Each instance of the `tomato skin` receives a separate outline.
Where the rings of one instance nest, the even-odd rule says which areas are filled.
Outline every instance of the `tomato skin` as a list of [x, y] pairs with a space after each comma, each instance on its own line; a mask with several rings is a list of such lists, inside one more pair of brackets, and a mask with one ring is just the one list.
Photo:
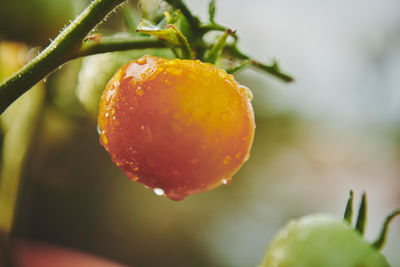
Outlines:
[[254, 134], [254, 115], [248, 95], [249, 91], [234, 80], [232, 76], [210, 64], [192, 60], [171, 60], [148, 56], [127, 63], [116, 73], [107, 86], [101, 98], [98, 119], [101, 143], [110, 154], [113, 160], [126, 174], [132, 180], [137, 181], [151, 188], [162, 189], [166, 196], [173, 200], [180, 200], [191, 194], [207, 191], [229, 181], [248, 157]]
[[384, 256], [370, 244], [364, 240], [362, 236], [348, 224], [326, 215], [309, 215], [296, 220], [291, 221], [282, 229], [278, 233], [270, 244], [265, 255], [260, 267], [335, 267], [339, 266], [344, 267], [385, 267], [390, 266]]
[[[81, 103], [92, 117], [96, 118], [98, 114], [99, 101], [103, 91], [108, 82], [119, 68], [128, 61], [141, 57], [147, 54], [169, 58], [173, 58], [172, 52], [168, 49], [146, 49], [142, 50], [131, 50], [100, 54], [90, 56], [82, 59], [82, 65], [79, 74], [78, 85], [76, 89], [76, 93], [78, 98]], [[118, 34], [116, 37], [125, 37], [125, 35]]]

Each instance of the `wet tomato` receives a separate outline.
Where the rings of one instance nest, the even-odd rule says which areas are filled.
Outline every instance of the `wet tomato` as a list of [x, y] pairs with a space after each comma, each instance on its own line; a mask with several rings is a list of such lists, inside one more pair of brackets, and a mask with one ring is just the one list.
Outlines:
[[131, 180], [137, 181], [153, 189], [156, 194], [164, 195], [173, 200], [180, 200], [191, 194], [207, 191], [222, 184], [228, 184], [231, 179], [248, 157], [253, 139], [255, 126], [253, 109], [250, 102], [251, 92], [245, 87], [236, 82], [232, 76], [211, 64], [201, 62], [197, 60], [172, 60], [150, 56], [144, 56], [125, 65], [113, 76], [103, 93], [100, 102], [98, 120], [101, 143], [111, 156], [115, 164], [120, 167]]
[[390, 266], [385, 257], [369, 243], [356, 231], [348, 224], [342, 221], [336, 219], [328, 215], [309, 215], [290, 222], [282, 229], [278, 233], [270, 244], [260, 267], [355, 267], [388, 267]]

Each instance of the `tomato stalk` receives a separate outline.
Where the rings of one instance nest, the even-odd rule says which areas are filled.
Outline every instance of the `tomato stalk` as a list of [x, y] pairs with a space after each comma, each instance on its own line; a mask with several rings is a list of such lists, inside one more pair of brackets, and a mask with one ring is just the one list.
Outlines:
[[4, 82], [0, 84], [0, 113], [4, 112], [8, 106], [38, 82], [44, 78], [50, 73], [73, 57], [80, 48], [82, 42], [86, 35], [100, 22], [117, 6], [121, 4], [124, 0], [94, 0], [77, 18], [58, 35], [54, 41], [35, 58], [16, 73]]

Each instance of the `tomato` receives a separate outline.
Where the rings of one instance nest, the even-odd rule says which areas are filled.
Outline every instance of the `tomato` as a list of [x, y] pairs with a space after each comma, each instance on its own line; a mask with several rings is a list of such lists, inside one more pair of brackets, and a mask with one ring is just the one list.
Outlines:
[[101, 97], [98, 118], [101, 143], [108, 152], [116, 165], [120, 167], [131, 180], [137, 181], [153, 189], [156, 194], [164, 195], [173, 200], [180, 200], [191, 194], [204, 192], [223, 184], [228, 184], [233, 176], [247, 159], [252, 144], [255, 126], [253, 110], [250, 101], [250, 90], [236, 82], [232, 76], [213, 65], [196, 60], [167, 59], [150, 56], [144, 56], [125, 65], [116, 73], [108, 84]]
[[131, 60], [145, 55], [150, 53], [154, 55], [170, 58], [174, 57], [173, 56], [169, 49], [145, 49], [141, 50], [135, 50], [123, 51], [93, 55], [82, 59], [82, 65], [79, 74], [79, 81], [76, 90], [78, 99], [92, 117], [97, 118], [99, 102], [102, 92], [107, 84], [114, 74], [122, 65]]
[[282, 229], [278, 233], [270, 244], [260, 267], [344, 267], [381, 267], [390, 266], [384, 256], [369, 243], [363, 239], [360, 233], [355, 230], [347, 223], [337, 220], [329, 215], [310, 215], [290, 222]]

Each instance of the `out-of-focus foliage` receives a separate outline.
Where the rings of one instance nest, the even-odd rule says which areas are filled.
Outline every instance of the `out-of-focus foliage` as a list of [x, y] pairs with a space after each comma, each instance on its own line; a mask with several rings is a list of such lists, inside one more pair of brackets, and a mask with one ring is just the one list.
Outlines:
[[86, 1], [78, 0], [59, 0], [55, 1], [45, 0], [0, 0], [0, 38], [8, 40], [22, 41], [34, 45], [44, 45], [48, 44], [50, 39], [54, 38], [60, 31], [76, 13], [76, 11], [86, 4]]

